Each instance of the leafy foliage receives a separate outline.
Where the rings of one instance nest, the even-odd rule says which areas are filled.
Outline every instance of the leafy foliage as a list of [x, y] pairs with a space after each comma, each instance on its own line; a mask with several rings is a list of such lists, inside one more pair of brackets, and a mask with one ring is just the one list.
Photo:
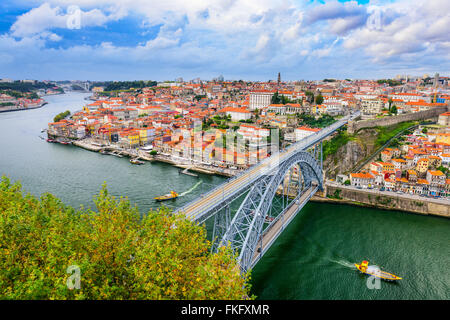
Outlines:
[[379, 84], [383, 84], [385, 83], [392, 87], [393, 86], [397, 86], [402, 84], [401, 82], [396, 80], [390, 79], [380, 79], [382, 80], [377, 80], [378, 85]]
[[315, 98], [315, 102], [317, 105], [321, 105], [322, 104], [324, 100], [323, 96], [319, 93], [319, 95]]
[[95, 83], [95, 86], [105, 86], [104, 91], [127, 90], [132, 88], [137, 89], [141, 89], [145, 87], [153, 87], [157, 85], [157, 81], [145, 81], [141, 80], [139, 81], [119, 81], [113, 82]]
[[44, 89], [53, 88], [54, 84], [39, 82], [40, 81], [33, 83], [27, 82], [15, 81], [10, 83], [8, 82], [0, 82], [0, 90], [9, 90], [18, 91], [24, 93], [30, 92], [34, 90], [40, 89]]
[[377, 139], [375, 143], [375, 147], [378, 148], [384, 145], [385, 143], [396, 135], [417, 123], [413, 121], [408, 121], [410, 122], [404, 122], [396, 124], [392, 126], [386, 127], [378, 127], [375, 129], [379, 132], [378, 133]]
[[60, 113], [54, 117], [54, 122], [57, 122], [63, 119], [69, 115], [70, 115], [70, 111], [69, 110], [65, 110], [67, 111]]
[[[94, 199], [96, 210], [84, 209], [76, 210], [64, 204], [51, 194], [44, 194], [40, 199], [22, 192], [20, 184], [12, 184], [4, 176], [0, 183], [0, 293], [0, 299], [237, 299], [248, 298], [248, 277], [241, 277], [235, 257], [227, 247], [214, 254], [209, 253], [210, 243], [206, 239], [206, 229], [178, 215], [173, 214], [166, 208], [150, 212], [141, 218], [137, 207], [132, 207], [127, 199], [117, 199], [109, 194], [105, 185]], [[79, 266], [81, 273], [80, 289], [69, 290], [66, 284], [69, 275], [66, 269], [72, 265]]]
[[354, 137], [349, 136], [346, 131], [347, 130], [338, 130], [337, 134], [331, 139], [323, 142], [323, 160], [327, 160], [325, 159], [330, 155], [335, 154], [339, 148], [345, 145], [349, 141]]
[[313, 116], [305, 113], [301, 114], [298, 114], [298, 118], [301, 119], [304, 124], [310, 127], [317, 128], [323, 128], [329, 126], [335, 122], [337, 121], [331, 116], [329, 115], [323, 115], [317, 119]]

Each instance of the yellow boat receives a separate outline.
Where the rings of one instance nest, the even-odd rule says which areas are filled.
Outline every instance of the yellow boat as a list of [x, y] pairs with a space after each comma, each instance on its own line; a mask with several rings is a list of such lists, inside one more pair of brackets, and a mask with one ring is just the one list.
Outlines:
[[176, 199], [178, 196], [178, 194], [176, 192], [172, 191], [169, 192], [171, 193], [161, 196], [153, 198], [157, 201], [163, 201], [172, 199]]
[[355, 263], [356, 268], [362, 273], [366, 274], [382, 279], [382, 280], [391, 281], [401, 280], [402, 278], [390, 273], [380, 270], [378, 267], [374, 266], [369, 266], [369, 262], [365, 260], [359, 264]]

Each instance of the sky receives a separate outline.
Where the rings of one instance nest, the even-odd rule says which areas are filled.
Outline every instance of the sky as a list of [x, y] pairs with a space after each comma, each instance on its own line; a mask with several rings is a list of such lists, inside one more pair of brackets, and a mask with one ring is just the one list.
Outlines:
[[208, 80], [223, 74], [225, 79], [262, 81], [275, 80], [279, 71], [283, 80], [317, 80], [327, 78], [375, 79], [393, 77], [399, 74], [418, 75], [439, 73], [448, 76], [450, 69], [450, 0], [363, 0], [357, 1], [331, 0], [143, 0], [1, 0], [0, 5], [0, 78], [50, 80], [174, 80], [181, 77], [185, 80], [199, 78]]

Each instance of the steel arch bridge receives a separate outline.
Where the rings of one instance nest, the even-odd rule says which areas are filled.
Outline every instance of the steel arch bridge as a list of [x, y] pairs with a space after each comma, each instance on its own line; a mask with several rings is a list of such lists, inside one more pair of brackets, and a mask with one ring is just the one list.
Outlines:
[[239, 175], [234, 177], [179, 209], [176, 212], [185, 214], [188, 219], [201, 223], [213, 217], [214, 221], [212, 250], [216, 250], [221, 246], [227, 245], [237, 252], [241, 270], [244, 274], [255, 265], [301, 209], [317, 191], [322, 188], [323, 181], [322, 168], [322, 140], [360, 114], [356, 113], [342, 119], [334, 124], [296, 143], [253, 166]]

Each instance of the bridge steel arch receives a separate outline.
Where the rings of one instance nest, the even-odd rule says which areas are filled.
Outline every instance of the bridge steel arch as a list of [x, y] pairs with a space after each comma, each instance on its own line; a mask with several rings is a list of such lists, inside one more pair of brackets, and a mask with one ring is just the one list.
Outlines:
[[246, 273], [252, 265], [252, 260], [255, 254], [258, 243], [262, 238], [264, 224], [279, 186], [284, 180], [286, 175], [294, 166], [298, 165], [300, 169], [298, 176], [299, 181], [298, 190], [299, 195], [305, 190], [311, 188], [313, 180], [317, 182], [319, 188], [321, 189], [323, 184], [321, 151], [320, 154], [320, 160], [316, 158], [319, 154], [316, 147], [312, 153], [305, 151], [299, 151], [284, 161], [276, 168], [265, 175], [253, 185], [228, 226], [222, 238], [219, 243], [219, 246], [230, 245], [232, 249], [239, 253], [239, 261], [242, 273]]

